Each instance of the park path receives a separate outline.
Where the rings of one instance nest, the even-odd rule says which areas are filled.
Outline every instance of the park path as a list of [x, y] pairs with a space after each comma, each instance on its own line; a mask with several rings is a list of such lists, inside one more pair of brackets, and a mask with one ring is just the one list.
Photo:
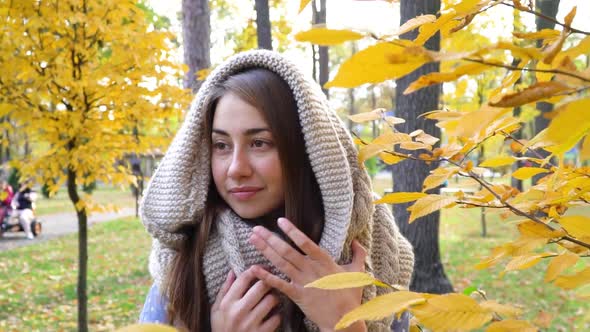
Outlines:
[[[51, 214], [43, 215], [38, 218], [42, 221], [43, 230], [40, 236], [33, 240], [27, 240], [24, 232], [6, 233], [0, 239], [0, 251], [10, 250], [19, 247], [46, 241], [60, 236], [78, 232], [78, 227], [77, 218], [74, 212]], [[89, 219], [89, 227], [97, 223], [135, 215], [135, 208], [128, 207], [122, 208], [117, 212], [93, 213]]]

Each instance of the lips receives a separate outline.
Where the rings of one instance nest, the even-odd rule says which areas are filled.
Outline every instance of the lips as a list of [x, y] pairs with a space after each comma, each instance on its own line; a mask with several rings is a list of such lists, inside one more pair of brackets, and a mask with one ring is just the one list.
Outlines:
[[230, 195], [234, 197], [239, 200], [247, 200], [251, 198], [257, 194], [262, 188], [256, 187], [236, 187], [238, 188], [233, 188], [229, 190]]

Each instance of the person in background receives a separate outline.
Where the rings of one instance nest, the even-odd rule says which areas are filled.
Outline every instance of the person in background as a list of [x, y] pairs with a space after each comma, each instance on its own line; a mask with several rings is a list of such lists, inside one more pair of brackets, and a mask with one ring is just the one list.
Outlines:
[[14, 195], [13, 190], [9, 183], [3, 178], [0, 182], [0, 224], [4, 220], [10, 208], [12, 200]]
[[37, 196], [36, 192], [32, 188], [32, 181], [25, 181], [20, 184], [19, 190], [13, 198], [12, 202], [13, 212], [12, 218], [17, 218], [24, 230], [28, 239], [34, 239], [35, 237], [30, 226], [35, 218], [33, 210], [34, 210], [34, 203]]

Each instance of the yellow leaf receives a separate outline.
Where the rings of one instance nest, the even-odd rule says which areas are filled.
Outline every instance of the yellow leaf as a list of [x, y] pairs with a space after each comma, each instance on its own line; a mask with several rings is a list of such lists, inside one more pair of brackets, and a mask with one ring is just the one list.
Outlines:
[[368, 159], [384, 151], [389, 149], [393, 149], [394, 145], [402, 142], [411, 141], [411, 137], [404, 133], [398, 133], [389, 131], [379, 136], [367, 145], [363, 146], [359, 149], [358, 158], [359, 163], [362, 164]]
[[559, 63], [566, 57], [573, 59], [577, 58], [578, 56], [582, 54], [586, 54], [588, 49], [590, 49], [590, 36], [587, 36], [581, 40], [577, 45], [568, 49], [557, 54], [554, 62]]
[[415, 140], [431, 146], [437, 143], [440, 139], [423, 132], [416, 136]]
[[465, 114], [465, 113], [461, 112], [457, 112], [442, 110], [437, 110], [433, 111], [421, 114], [420, 116], [423, 116], [429, 119], [438, 120], [440, 121], [445, 120], [451, 120], [459, 118]]
[[501, 315], [504, 315], [512, 317], [517, 316], [521, 314], [522, 310], [518, 308], [512, 306], [506, 305], [501, 304], [494, 301], [484, 301], [480, 303], [480, 306], [493, 312], [497, 313]]
[[202, 69], [196, 72], [197, 78], [197, 80], [204, 81], [211, 72], [213, 70], [210, 68], [205, 68], [207, 69]]
[[564, 236], [566, 234], [560, 230], [552, 230], [547, 226], [530, 220], [526, 220], [526, 221], [519, 223], [517, 227], [519, 232], [523, 237], [530, 238], [551, 239]]
[[480, 132], [490, 125], [492, 123], [499, 119], [507, 113], [513, 110], [506, 108], [493, 108], [485, 105], [479, 110], [467, 113], [458, 120], [457, 127], [453, 130], [449, 130], [449, 135], [454, 135], [460, 137], [469, 138], [478, 136]]
[[520, 270], [527, 269], [535, 265], [543, 258], [552, 254], [545, 253], [543, 254], [533, 254], [518, 256], [514, 257], [505, 267], [505, 271]]
[[570, 252], [566, 252], [552, 259], [548, 266], [544, 280], [545, 282], [549, 282], [553, 280], [561, 273], [566, 269], [574, 265], [578, 260], [579, 256]]
[[560, 276], [556, 278], [554, 284], [561, 288], [568, 289], [572, 289], [590, 283], [590, 267], [588, 267], [583, 270], [575, 274], [566, 276]]
[[0, 103], [0, 118], [4, 117], [14, 109], [14, 105], [5, 103]]
[[512, 176], [517, 179], [521, 180], [525, 180], [530, 178], [538, 174], [547, 173], [550, 171], [544, 168], [534, 167], [522, 167], [513, 172]]
[[400, 118], [391, 116], [385, 116], [385, 120], [388, 124], [392, 126], [396, 124], [406, 123], [405, 119]]
[[569, 27], [571, 27], [572, 22], [576, 14], [577, 8], [575, 5], [565, 17], [564, 20], [565, 25], [566, 25]]
[[364, 37], [362, 34], [352, 31], [348, 30], [338, 30], [330, 29], [322, 27], [312, 28], [311, 30], [300, 32], [295, 35], [295, 40], [302, 42], [310, 42], [314, 44], [325, 46], [331, 46], [340, 44], [347, 41], [351, 41], [361, 39]]
[[[491, 51], [498, 50], [507, 50], [511, 52], [513, 56], [519, 58], [529, 60], [527, 59], [532, 59], [537, 60], [541, 59], [543, 55], [537, 48], [533, 47], [521, 47], [512, 43], [506, 42], [498, 42], [497, 44], [491, 47], [485, 49], [481, 51], [487, 53]], [[527, 63], [528, 61], [523, 60], [522, 63]]]
[[425, 300], [424, 295], [406, 291], [399, 291], [397, 292], [389, 293], [384, 295], [378, 296], [365, 303], [344, 315], [336, 325], [334, 329], [340, 329], [345, 328], [357, 321], [362, 320], [379, 320], [398, 312], [404, 311], [409, 307], [416, 304], [423, 303]]
[[509, 319], [494, 322], [488, 326], [485, 332], [535, 332], [539, 330], [530, 323], [526, 321]]
[[492, 319], [492, 315], [487, 309], [483, 308], [471, 297], [461, 294], [452, 293], [429, 298], [426, 303], [419, 305], [410, 308], [411, 313], [416, 316], [422, 325], [432, 330], [439, 331], [462, 330], [471, 330], [479, 328], [488, 322]]
[[456, 15], [455, 11], [450, 11], [442, 15], [435, 21], [430, 23], [425, 23], [419, 27], [419, 33], [414, 42], [418, 45], [423, 45], [431, 37], [453, 19]]
[[446, 181], [453, 175], [458, 173], [461, 170], [457, 167], [450, 167], [448, 168], [438, 168], [432, 171], [430, 175], [426, 177], [423, 182], [423, 186], [422, 191], [426, 191], [430, 189], [435, 188], [441, 185]]
[[417, 218], [427, 215], [433, 212], [449, 206], [455, 204], [455, 198], [446, 196], [438, 195], [428, 195], [417, 200], [415, 204], [408, 208], [411, 213], [409, 219], [409, 223], [413, 222]]
[[390, 153], [384, 152], [380, 152], [379, 154], [379, 158], [384, 162], [389, 165], [391, 165], [399, 163], [399, 162], [404, 160], [406, 158], [399, 157], [394, 155]]
[[496, 264], [510, 253], [508, 248], [505, 244], [504, 246], [495, 247], [492, 251], [492, 253], [489, 257], [475, 265], [475, 269], [480, 270], [488, 268], [492, 266], [495, 266]]
[[446, 73], [436, 72], [427, 74], [421, 76], [416, 80], [409, 85], [404, 92], [404, 94], [408, 94], [428, 86], [445, 82], [455, 81], [460, 77], [464, 75], [472, 75], [477, 74], [485, 70], [489, 69], [489, 66], [477, 63], [471, 63], [457, 67], [453, 72]]
[[408, 134], [389, 131], [385, 133], [380, 135], [372, 141], [372, 143], [384, 145], [390, 147], [388, 148], [393, 148], [394, 144], [399, 144], [403, 142], [410, 142], [411, 138]]
[[499, 107], [515, 107], [519, 106], [550, 97], [572, 89], [562, 83], [554, 81], [549, 82], [539, 82], [532, 85], [519, 92], [506, 94], [498, 102], [489, 102], [490, 106]]
[[352, 121], [356, 123], [361, 123], [376, 120], [383, 118], [386, 110], [383, 108], [379, 108], [372, 111], [360, 113], [352, 115], [349, 115], [348, 118]]
[[178, 330], [170, 326], [163, 325], [159, 324], [153, 324], [149, 323], [151, 324], [135, 324], [124, 327], [117, 330], [115, 331], [118, 332], [174, 332], [178, 331]]
[[436, 16], [434, 15], [429, 14], [427, 15], [421, 15], [411, 19], [407, 21], [401, 26], [399, 28], [395, 35], [400, 35], [412, 30], [426, 23], [430, 23], [436, 20]]
[[342, 272], [344, 273], [339, 273], [328, 275], [305, 285], [304, 288], [315, 288], [332, 290], [361, 287], [373, 284], [382, 287], [390, 287], [367, 273], [359, 272]]
[[427, 196], [427, 194], [419, 192], [398, 192], [396, 193], [391, 193], [386, 195], [378, 200], [374, 201], [374, 204], [380, 204], [384, 203], [391, 204], [404, 203], [414, 201], [420, 198]]
[[382, 152], [383, 151], [388, 149], [388, 147], [384, 145], [380, 144], [376, 144], [372, 142], [367, 145], [365, 145], [360, 148], [358, 152], [358, 160], [359, 164], [364, 164], [365, 161], [370, 158]]
[[[557, 55], [561, 50], [565, 41], [569, 34], [569, 28], [564, 28], [561, 33], [558, 39], [550, 44], [543, 50], [542, 54], [544, 55], [543, 62], [550, 65]], [[575, 6], [572, 11], [569, 15], [573, 13], [575, 15]]]
[[457, 15], [467, 15], [475, 13], [481, 8], [485, 6], [485, 5], [491, 1], [487, 0], [483, 0], [485, 1], [477, 0], [464, 0], [459, 2], [455, 5], [450, 8], [453, 8]]
[[393, 55], [401, 55], [405, 52], [406, 47], [391, 43], [383, 42], [371, 46], [355, 54], [341, 65], [336, 75], [332, 81], [326, 83], [325, 87], [338, 87], [351, 88], [366, 83], [379, 83], [384, 81], [401, 77], [413, 71], [428, 61], [430, 61], [427, 57], [421, 56], [405, 56], [405, 62], [399, 63], [392, 63], [389, 58]]
[[299, 9], [299, 13], [301, 13], [310, 2], [312, 0], [301, 0], [300, 3]]
[[423, 149], [430, 150], [433, 148], [432, 147], [423, 143], [417, 142], [402, 142], [399, 147], [408, 150], [418, 150]]
[[513, 35], [518, 38], [525, 39], [554, 39], [560, 36], [560, 31], [552, 29], [543, 29], [535, 32], [525, 33], [513, 32]]
[[[555, 74], [551, 73], [541, 72], [539, 71], [540, 72], [535, 72], [535, 75], [538, 82], [550, 82], [554, 75]], [[551, 64], [545, 64], [545, 63], [541, 61], [536, 64], [536, 69], [541, 70], [547, 70], [552, 69], [552, 68]]]
[[488, 159], [483, 162], [478, 166], [483, 167], [498, 167], [505, 166], [513, 164], [516, 160], [516, 158], [512, 156], [504, 155], [500, 155]]
[[[578, 99], [560, 107], [557, 115], [550, 123], [545, 134], [545, 140], [554, 145], [559, 145], [566, 144], [563, 148], [569, 150], [585, 135], [590, 131], [590, 98], [586, 98], [584, 99]], [[535, 141], [534, 137], [531, 141]]]
[[590, 218], [582, 216], [566, 216], [559, 219], [558, 221], [563, 228], [571, 235], [578, 238], [585, 237], [590, 237]]

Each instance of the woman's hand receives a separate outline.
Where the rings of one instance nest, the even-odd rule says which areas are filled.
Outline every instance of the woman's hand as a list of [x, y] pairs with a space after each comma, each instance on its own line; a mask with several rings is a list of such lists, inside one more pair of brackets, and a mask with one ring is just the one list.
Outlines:
[[[274, 265], [291, 279], [291, 282], [287, 282], [259, 267], [254, 267], [253, 271], [256, 276], [270, 286], [277, 289], [283, 293], [299, 306], [307, 318], [317, 324], [322, 331], [331, 331], [344, 314], [361, 304], [362, 294], [362, 288], [346, 289], [333, 291], [310, 288], [304, 288], [304, 285], [327, 275], [342, 272], [364, 272], [364, 264], [367, 252], [355, 239], [352, 244], [353, 258], [351, 263], [347, 265], [338, 265], [328, 254], [285, 218], [279, 218], [278, 223], [281, 230], [306, 254], [303, 255], [277, 236], [262, 226], [255, 226], [249, 241]], [[366, 329], [364, 323], [360, 322], [351, 326], [347, 331], [362, 331]]]
[[243, 331], [274, 331], [280, 326], [280, 317], [278, 313], [266, 319], [265, 318], [269, 313], [279, 302], [278, 296], [269, 293], [270, 289], [263, 281], [259, 280], [251, 286], [252, 282], [257, 280], [253, 272], [255, 265], [242, 273], [236, 280], [235, 273], [230, 272], [225, 282], [222, 286], [211, 309], [211, 323], [212, 331], [217, 332], [234, 331], [238, 332]]

